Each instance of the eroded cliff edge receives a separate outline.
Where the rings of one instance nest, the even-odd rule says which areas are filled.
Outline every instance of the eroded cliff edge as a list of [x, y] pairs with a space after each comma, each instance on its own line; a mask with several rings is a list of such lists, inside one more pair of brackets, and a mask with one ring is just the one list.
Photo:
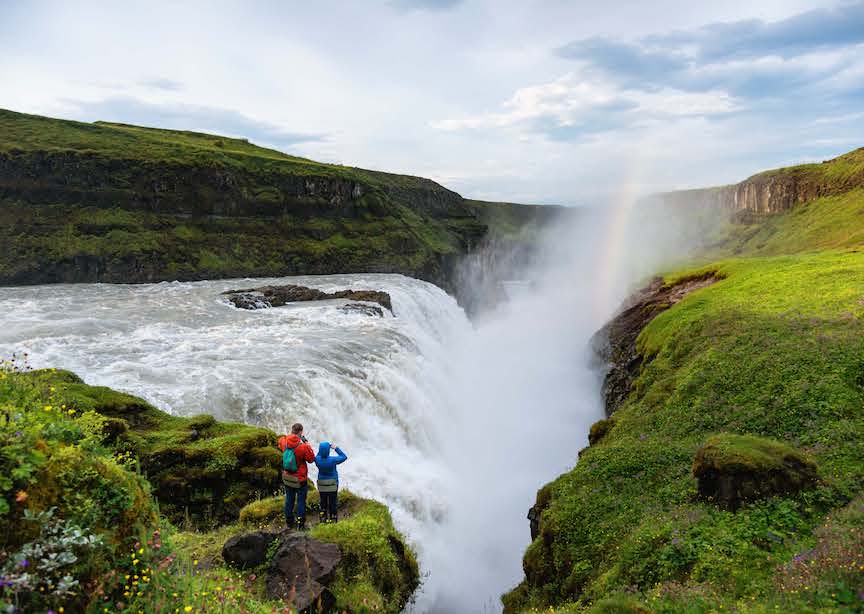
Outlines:
[[400, 273], [427, 280], [454, 291], [454, 270], [461, 256], [477, 248], [499, 226], [546, 219], [556, 208], [525, 207], [527, 214], [512, 211], [518, 206], [464, 200], [460, 195], [428, 179], [320, 163], [252, 145], [246, 141], [207, 134], [104, 123], [89, 124], [0, 111], [0, 285], [89, 282], [128, 283], [239, 277], [370, 272]]
[[754, 175], [737, 184], [672, 192], [659, 195], [665, 201], [686, 206], [700, 206], [723, 209], [735, 214], [773, 214], [791, 210], [797, 206], [823, 197], [843, 194], [864, 185], [864, 147], [818, 164], [808, 164], [771, 170]]

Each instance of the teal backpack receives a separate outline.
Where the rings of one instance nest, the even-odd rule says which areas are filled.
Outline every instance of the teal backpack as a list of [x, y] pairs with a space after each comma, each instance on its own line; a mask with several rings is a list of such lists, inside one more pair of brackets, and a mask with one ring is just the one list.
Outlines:
[[296, 473], [298, 469], [297, 459], [295, 453], [295, 448], [286, 448], [283, 454], [282, 461], [283, 469], [291, 473]]

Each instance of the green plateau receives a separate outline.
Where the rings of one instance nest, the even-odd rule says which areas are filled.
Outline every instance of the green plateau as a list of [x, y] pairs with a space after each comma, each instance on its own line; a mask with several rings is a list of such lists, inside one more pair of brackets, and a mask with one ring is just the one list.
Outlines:
[[101, 122], [82, 123], [0, 110], [0, 285], [88, 282], [126, 283], [244, 277], [365, 272], [401, 273], [429, 281], [451, 290], [457, 260], [492, 234], [517, 241], [555, 216], [560, 208], [470, 201], [428, 179], [316, 162], [253, 145], [245, 140], [214, 135]]

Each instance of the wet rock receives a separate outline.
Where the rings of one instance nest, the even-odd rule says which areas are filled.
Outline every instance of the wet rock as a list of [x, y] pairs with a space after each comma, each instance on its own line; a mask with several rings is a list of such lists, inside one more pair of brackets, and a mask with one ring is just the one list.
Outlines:
[[326, 588], [334, 578], [336, 568], [342, 558], [339, 546], [314, 539], [305, 534], [292, 533], [284, 537], [272, 561], [266, 582], [267, 598], [272, 599], [279, 599], [287, 601], [297, 610], [301, 612], [308, 610], [326, 612], [331, 611], [335, 606], [335, 598]]
[[661, 278], [656, 278], [650, 284], [633, 295], [623, 306], [619, 314], [593, 336], [592, 343], [595, 354], [601, 362], [608, 366], [603, 385], [603, 391], [607, 416], [611, 416], [613, 412], [621, 406], [629, 393], [631, 385], [640, 372], [644, 358], [637, 350], [636, 340], [643, 329], [652, 319], [681, 300], [690, 293], [715, 283], [722, 278], [715, 273], [711, 272], [698, 276], [679, 280], [673, 284], [666, 285]]
[[347, 313], [360, 313], [369, 316], [383, 317], [384, 313], [381, 307], [359, 303], [350, 303], [339, 307], [340, 311]]
[[283, 286], [266, 286], [255, 288], [227, 291], [222, 293], [232, 304], [239, 308], [246, 309], [257, 309], [282, 306], [289, 303], [336, 299], [344, 299], [378, 304], [392, 312], [392, 302], [389, 294], [385, 292], [369, 290], [344, 290], [328, 293], [317, 289], [296, 285], [285, 285]]
[[731, 511], [737, 510], [743, 503], [778, 495], [791, 494], [816, 485], [817, 471], [815, 464], [802, 453], [787, 445], [771, 439], [748, 435], [739, 435], [725, 433], [711, 437], [701, 446], [694, 457], [692, 471], [698, 483], [698, 491], [701, 498], [714, 502], [721, 508]]
[[222, 550], [222, 558], [228, 564], [236, 568], [245, 569], [256, 567], [265, 563], [267, 558], [267, 553], [273, 541], [278, 537], [278, 533], [260, 531], [233, 536], [224, 543]]

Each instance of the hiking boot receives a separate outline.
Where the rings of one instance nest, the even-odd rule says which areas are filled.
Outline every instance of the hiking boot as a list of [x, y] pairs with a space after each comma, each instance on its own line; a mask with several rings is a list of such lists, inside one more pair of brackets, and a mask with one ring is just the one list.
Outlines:
[[297, 518], [296, 527], [298, 531], [305, 531], [306, 529], [306, 525], [305, 527], [306, 520], [305, 516], [302, 516]]
[[290, 531], [291, 530], [295, 528], [295, 520], [293, 516], [288, 517], [287, 515], [286, 518], [286, 530]]
[[320, 510], [319, 513], [319, 524], [323, 524], [327, 522], [328, 520], [326, 512], [324, 510]]

